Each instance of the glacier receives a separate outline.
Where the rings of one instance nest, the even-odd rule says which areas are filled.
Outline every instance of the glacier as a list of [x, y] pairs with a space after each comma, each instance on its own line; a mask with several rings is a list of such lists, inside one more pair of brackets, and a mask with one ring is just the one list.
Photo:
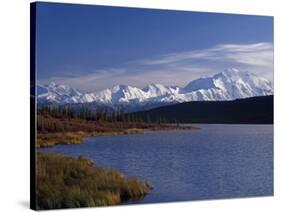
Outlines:
[[150, 108], [163, 105], [193, 101], [216, 101], [231, 100], [259, 96], [273, 95], [273, 87], [270, 81], [266, 79], [249, 72], [243, 71], [234, 68], [230, 68], [212, 76], [196, 79], [191, 81], [183, 88], [176, 86], [167, 86], [160, 84], [151, 84], [141, 89], [130, 85], [119, 85], [96, 92], [82, 92], [77, 89], [64, 85], [59, 85], [53, 82], [46, 85], [37, 85], [37, 102], [44, 105], [48, 103], [61, 104], [91, 103], [114, 107], [130, 108], [130, 110], [139, 110], [145, 108]]

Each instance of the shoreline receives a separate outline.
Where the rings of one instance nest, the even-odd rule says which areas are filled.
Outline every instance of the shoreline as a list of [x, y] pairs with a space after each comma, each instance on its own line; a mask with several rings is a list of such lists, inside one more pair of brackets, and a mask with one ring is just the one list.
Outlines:
[[91, 160], [82, 156], [77, 157], [67, 156], [63, 154], [53, 153], [39, 153], [37, 155], [37, 163], [36, 178], [38, 186], [37, 189], [37, 197], [38, 201], [36, 205], [37, 210], [65, 208], [93, 207], [115, 205], [119, 205], [127, 201], [136, 199], [137, 200], [142, 198], [149, 193], [153, 188], [150, 182], [146, 180], [141, 180], [136, 177], [125, 176], [122, 172], [114, 169], [105, 168], [98, 166]]
[[72, 144], [81, 144], [85, 142], [84, 138], [87, 137], [104, 136], [125, 135], [138, 134], [142, 134], [147, 131], [167, 131], [188, 130], [196, 130], [201, 129], [198, 127], [189, 125], [187, 126], [182, 126], [175, 125], [177, 126], [169, 125], [164, 125], [160, 126], [156, 126], [151, 128], [131, 128], [120, 131], [100, 132], [87, 132], [83, 131], [73, 132], [68, 132], [46, 133], [41, 133], [37, 135], [37, 136], [36, 148], [49, 148], [58, 145], [65, 144], [63, 145]]
[[[37, 170], [37, 180], [40, 180], [39, 187], [37, 188], [38, 194], [37, 198], [40, 200], [36, 208], [40, 209], [73, 208], [84, 206], [90, 207], [116, 205], [120, 205], [129, 201], [141, 199], [151, 192], [153, 185], [148, 181], [139, 179], [138, 176], [133, 177], [124, 175], [123, 173], [118, 170], [110, 169], [98, 166], [91, 160], [82, 156], [76, 157], [55, 153], [43, 153], [39, 151], [35, 154], [37, 154], [38, 165]], [[201, 128], [188, 125], [188, 126], [161, 124], [159, 125], [145, 125], [141, 128], [133, 127], [134, 128], [120, 129], [116, 128], [116, 131], [90, 132], [81, 131], [73, 132], [40, 133], [37, 136], [36, 148], [49, 148], [59, 144], [81, 144], [85, 142], [85, 137], [92, 136], [108, 136], [121, 135], [142, 134], [148, 131], [161, 131], [184, 130], [193, 130]], [[57, 190], [68, 190], [67, 193], [74, 193], [75, 197], [68, 199], [66, 206], [63, 200], [58, 202], [56, 196], [48, 195], [49, 189], [53, 189], [54, 186], [58, 188]], [[93, 191], [88, 192], [88, 188], [81, 187], [79, 190], [83, 195], [76, 193], [76, 183], [68, 185], [61, 183], [67, 179], [71, 182], [73, 182], [72, 175], [68, 173], [73, 173], [77, 174], [77, 179], [79, 183], [84, 182], [93, 187]], [[57, 172], [58, 166], [60, 171], [64, 170], [63, 180], [57, 180], [53, 181], [54, 177], [49, 174], [55, 172]], [[98, 186], [101, 190], [95, 191]], [[60, 178], [63, 176], [59, 175], [55, 178]], [[78, 176], [86, 175], [87, 178]], [[58, 196], [62, 196], [66, 193], [62, 193]], [[44, 201], [49, 198], [49, 202]], [[96, 195], [100, 196], [97, 200]], [[77, 199], [79, 199], [78, 206], [77, 203]], [[82, 171], [84, 174], [80, 175]]]

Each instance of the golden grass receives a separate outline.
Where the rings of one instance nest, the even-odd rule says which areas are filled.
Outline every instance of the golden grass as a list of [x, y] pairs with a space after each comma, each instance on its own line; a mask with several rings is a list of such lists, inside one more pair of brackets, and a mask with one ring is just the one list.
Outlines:
[[68, 132], [50, 133], [38, 134], [37, 137], [36, 147], [40, 148], [45, 147], [51, 147], [58, 144], [80, 144], [84, 142], [83, 138], [87, 136], [107, 136], [111, 135], [130, 134], [135, 134], [142, 133], [145, 131], [142, 129], [133, 128], [131, 129], [126, 129], [121, 131], [105, 132], [85, 132], [81, 131], [75, 132]]
[[152, 188], [150, 184], [145, 181], [141, 181], [134, 177], [126, 177], [121, 173], [115, 170], [96, 167], [91, 160], [81, 157], [69, 157], [58, 154], [48, 153], [37, 153], [37, 190], [36, 196], [37, 198], [37, 210], [48, 209], [84, 207], [88, 207], [112, 205], [120, 204], [122, 202], [130, 200], [143, 198]]
[[37, 139], [36, 146], [39, 147], [51, 147], [57, 144], [79, 144], [84, 142], [83, 140], [83, 136], [77, 133], [66, 132], [64, 133], [57, 133], [39, 134], [37, 135]]

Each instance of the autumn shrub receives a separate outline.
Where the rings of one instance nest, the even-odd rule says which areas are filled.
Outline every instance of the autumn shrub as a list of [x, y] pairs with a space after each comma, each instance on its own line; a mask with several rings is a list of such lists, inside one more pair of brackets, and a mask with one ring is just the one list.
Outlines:
[[126, 177], [121, 173], [115, 170], [102, 168], [95, 166], [93, 162], [88, 159], [81, 157], [69, 157], [58, 154], [50, 153], [37, 153], [37, 160], [36, 178], [37, 188], [37, 209], [51, 209], [64, 208], [89, 207], [111, 205], [115, 205], [128, 200], [141, 198], [151, 190], [151, 185], [147, 182], [143, 182], [134, 177]]

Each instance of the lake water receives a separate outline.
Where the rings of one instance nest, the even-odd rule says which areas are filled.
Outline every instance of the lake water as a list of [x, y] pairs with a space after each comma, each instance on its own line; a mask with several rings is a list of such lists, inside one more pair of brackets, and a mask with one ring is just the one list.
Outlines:
[[93, 159], [98, 166], [114, 168], [123, 172], [129, 176], [136, 176], [144, 180], [151, 182], [154, 188], [151, 193], [138, 202], [143, 203], [161, 202], [229, 198], [273, 195], [273, 125], [206, 125], [197, 125], [202, 129], [187, 131], [173, 131], [147, 132], [143, 134], [94, 137], [87, 137], [85, 144], [75, 145], [60, 145], [50, 148], [42, 149], [39, 151], [63, 153], [67, 155], [76, 156], [82, 155]]

